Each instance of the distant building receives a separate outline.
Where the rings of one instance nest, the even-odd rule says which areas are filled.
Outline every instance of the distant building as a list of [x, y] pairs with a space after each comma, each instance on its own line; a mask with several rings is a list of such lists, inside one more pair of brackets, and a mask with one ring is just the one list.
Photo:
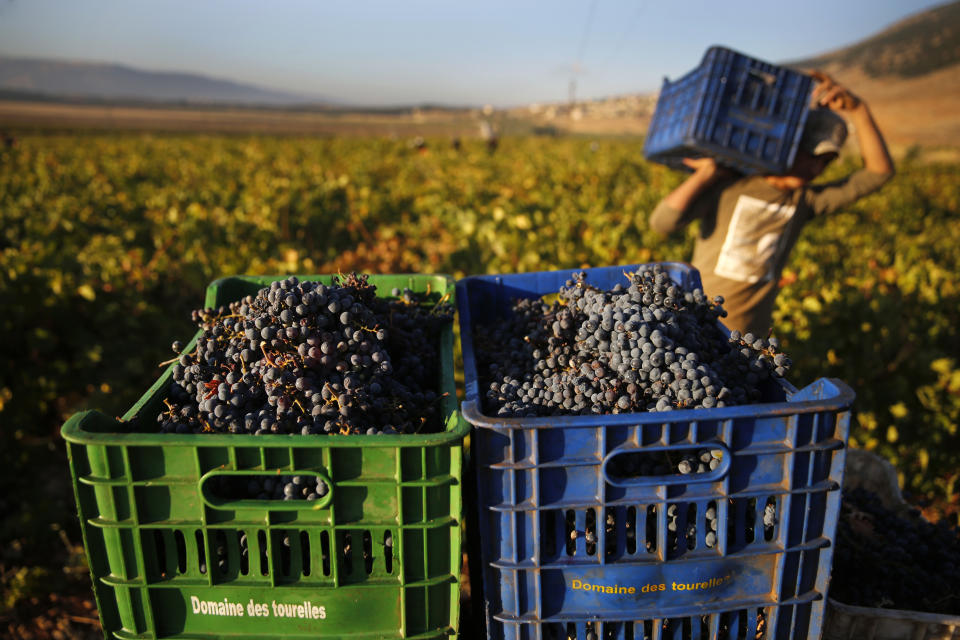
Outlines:
[[551, 120], [559, 116], [566, 116], [575, 121], [594, 119], [626, 119], [652, 116], [657, 100], [658, 94], [635, 94], [580, 101], [574, 104], [565, 103], [548, 104], [534, 103], [525, 108], [530, 115], [542, 117], [546, 120]]

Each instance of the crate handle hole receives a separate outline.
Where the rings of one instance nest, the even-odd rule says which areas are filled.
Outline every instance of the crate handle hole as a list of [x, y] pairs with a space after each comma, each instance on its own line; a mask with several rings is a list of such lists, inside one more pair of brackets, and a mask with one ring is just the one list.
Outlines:
[[722, 479], [729, 471], [732, 457], [728, 448], [719, 441], [701, 444], [661, 445], [636, 448], [621, 448], [610, 452], [603, 460], [601, 471], [607, 484], [620, 487], [631, 487], [712, 482]]
[[295, 471], [291, 470], [261, 471], [238, 471], [215, 469], [203, 475], [199, 482], [200, 494], [205, 504], [211, 508], [221, 510], [252, 509], [289, 510], [318, 510], [327, 507], [332, 501], [335, 487], [324, 470]]

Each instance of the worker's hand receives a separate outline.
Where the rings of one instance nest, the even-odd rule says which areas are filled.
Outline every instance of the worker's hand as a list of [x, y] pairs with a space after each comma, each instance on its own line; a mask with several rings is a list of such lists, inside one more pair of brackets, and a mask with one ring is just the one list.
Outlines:
[[703, 157], [699, 158], [684, 158], [682, 162], [685, 166], [706, 177], [715, 178], [721, 178], [733, 175], [731, 170], [718, 164], [714, 158], [710, 157]]
[[828, 108], [832, 110], [841, 112], [852, 111], [858, 108], [862, 103], [861, 99], [851, 92], [843, 85], [837, 82], [828, 75], [815, 69], [810, 74], [818, 83], [813, 92], [813, 101], [815, 105]]

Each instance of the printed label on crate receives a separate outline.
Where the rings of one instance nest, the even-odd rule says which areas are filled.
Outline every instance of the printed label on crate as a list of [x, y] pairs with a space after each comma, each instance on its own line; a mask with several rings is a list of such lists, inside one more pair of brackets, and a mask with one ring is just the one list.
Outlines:
[[254, 602], [252, 597], [245, 606], [242, 602], [231, 602], [227, 597], [221, 600], [204, 600], [196, 595], [190, 595], [191, 613], [198, 615], [230, 617], [264, 617], [289, 618], [320, 620], [326, 619], [326, 607], [307, 600], [295, 603], [286, 603], [282, 602], [278, 604], [276, 600], [272, 600], [269, 605], [265, 602]]
[[694, 562], [651, 564], [607, 565], [586, 569], [543, 570], [544, 589], [546, 593], [562, 591], [561, 611], [566, 614], [586, 615], [604, 610], [645, 609], [649, 607], [679, 607], [695, 604], [705, 604], [734, 597], [768, 599], [772, 587], [775, 555], [761, 555], [738, 559], [708, 560]]
[[326, 629], [356, 624], [357, 603], [362, 602], [364, 608], [378, 613], [365, 620], [364, 629], [370, 631], [397, 629], [400, 625], [400, 590], [396, 587], [365, 586], [332, 588], [279, 587], [275, 588], [245, 588], [224, 586], [208, 588], [154, 588], [149, 590], [156, 623], [161, 636], [167, 633], [235, 633], [267, 632], [277, 634], [318, 633]]

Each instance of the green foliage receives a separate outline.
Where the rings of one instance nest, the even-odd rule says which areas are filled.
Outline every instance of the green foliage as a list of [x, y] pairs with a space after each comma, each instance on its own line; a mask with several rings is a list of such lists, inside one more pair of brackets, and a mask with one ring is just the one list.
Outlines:
[[823, 375], [841, 378], [851, 384], [857, 393], [855, 443], [883, 454], [897, 466], [905, 487], [950, 498], [960, 474], [960, 436], [957, 431], [960, 408], [960, 372], [958, 368], [960, 312], [960, 224], [957, 219], [960, 197], [956, 165], [921, 166], [906, 161], [889, 185], [827, 220], [811, 222], [794, 251], [780, 296], [773, 323], [795, 361], [795, 379], [804, 380]]
[[[425, 151], [412, 150], [402, 141], [367, 139], [306, 139], [252, 136], [24, 135], [18, 147], [0, 152], [0, 349], [4, 364], [0, 372], [0, 508], [29, 529], [16, 563], [44, 557], [55, 541], [49, 522], [69, 522], [73, 506], [68, 485], [38, 482], [40, 468], [67, 476], [58, 428], [70, 413], [90, 406], [120, 415], [155, 378], [172, 340], [192, 335], [188, 311], [201, 303], [205, 284], [222, 275], [363, 270], [377, 273], [406, 272], [466, 274], [542, 270], [689, 258], [695, 229], [666, 240], [647, 229], [647, 216], [683, 175], [643, 161], [640, 140], [506, 138], [494, 154], [476, 140], [455, 151], [445, 140], [429, 140]], [[960, 302], [956, 273], [960, 273], [957, 166], [906, 164], [891, 184], [842, 213], [809, 225], [792, 256], [775, 319], [778, 333], [797, 365], [792, 380], [799, 386], [825, 375], [848, 381], [858, 393], [855, 441], [893, 459], [911, 489], [950, 494], [959, 468]], [[41, 515], [16, 514], [13, 499], [47, 505]]]
[[11, 571], [10, 576], [5, 579], [3, 597], [0, 601], [0, 614], [7, 613], [18, 601], [48, 592], [49, 571], [42, 567], [21, 567]]
[[678, 176], [640, 160], [640, 143], [605, 143], [592, 152], [588, 140], [513, 139], [493, 156], [479, 142], [456, 151], [443, 145], [420, 154], [399, 141], [93, 135], [27, 137], [0, 159], [0, 208], [3, 225], [0, 260], [0, 330], [18, 338], [0, 345], [5, 361], [17, 364], [0, 372], [0, 407], [4, 421], [17, 426], [2, 437], [50, 437], [68, 414], [89, 405], [120, 414], [155, 376], [173, 338], [189, 336], [188, 310], [199, 303], [206, 283], [227, 274], [363, 269], [377, 272], [404, 271], [468, 273], [546, 269], [682, 258], [690, 243], [663, 245], [646, 230], [645, 215], [676, 181]]

